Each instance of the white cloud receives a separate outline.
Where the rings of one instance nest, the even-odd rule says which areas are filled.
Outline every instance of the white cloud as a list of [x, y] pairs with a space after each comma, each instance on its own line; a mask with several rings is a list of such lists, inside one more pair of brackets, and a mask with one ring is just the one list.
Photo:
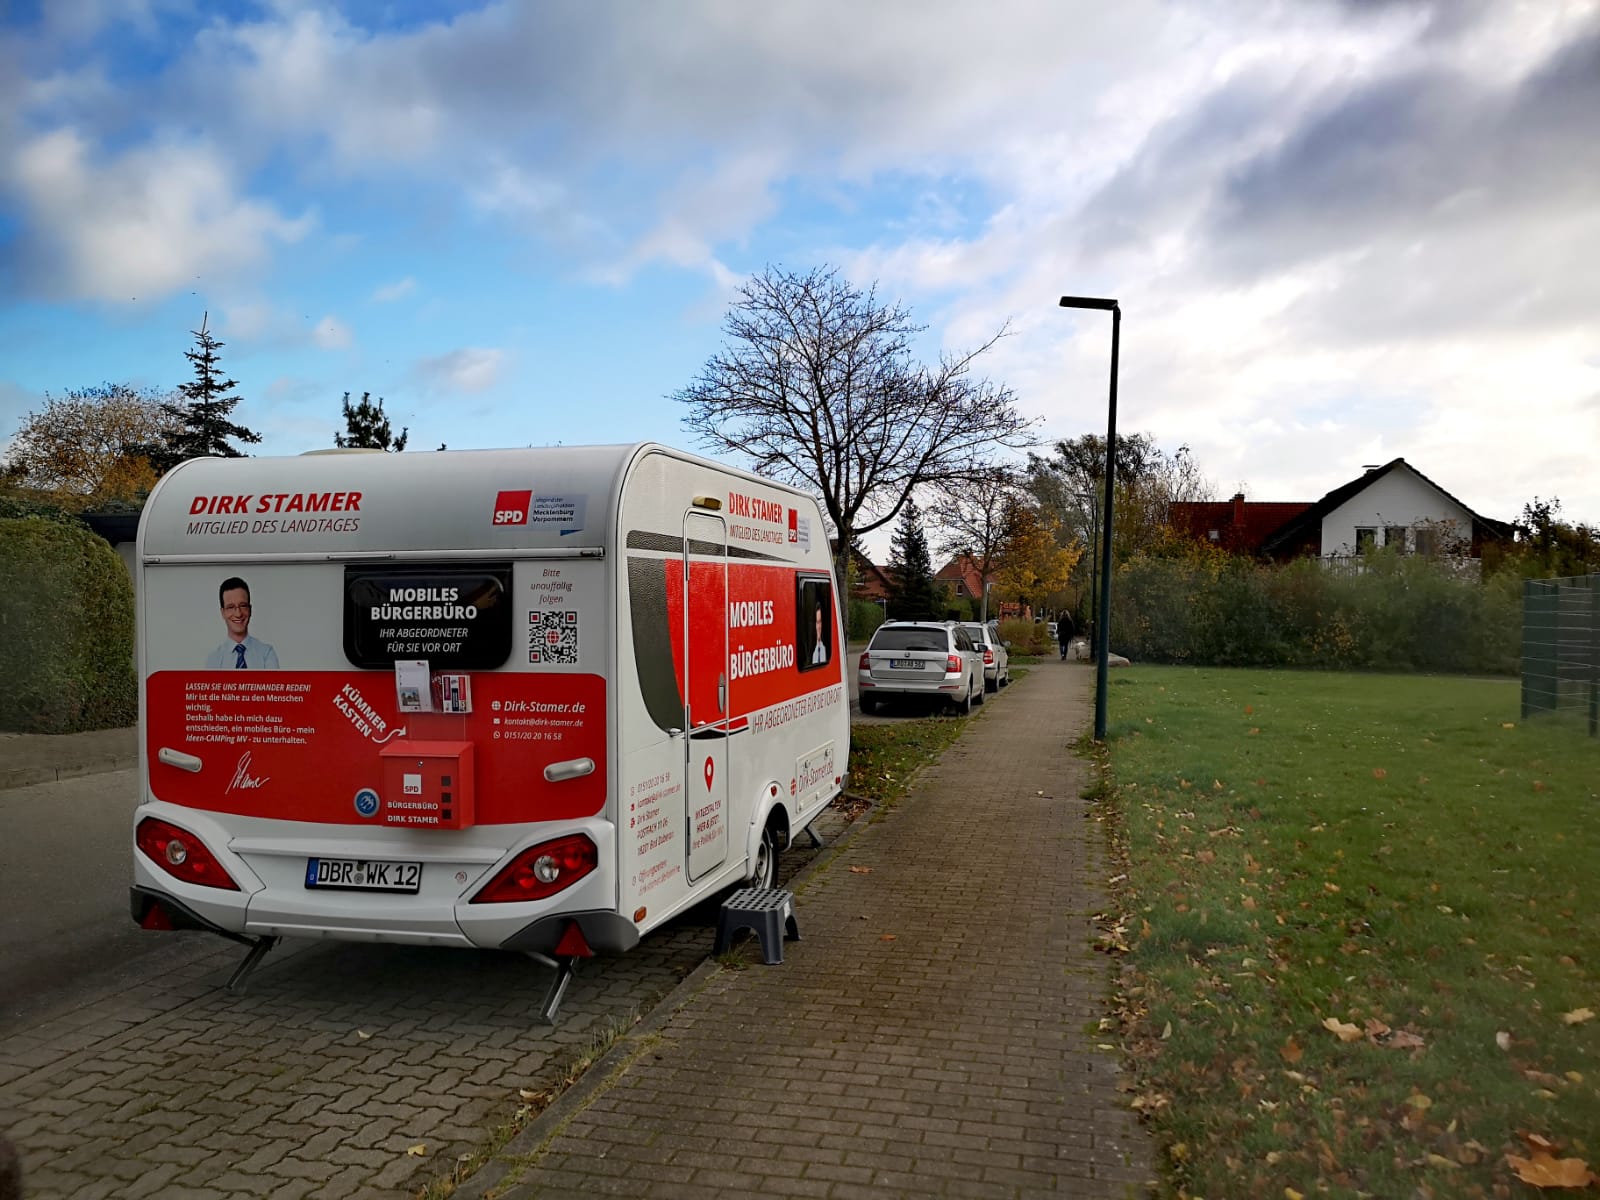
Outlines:
[[437, 356], [420, 359], [414, 366], [415, 373], [427, 384], [439, 390], [464, 393], [481, 393], [491, 388], [498, 382], [500, 374], [508, 359], [506, 352], [500, 349], [475, 347], [466, 347]]
[[200, 276], [225, 275], [259, 264], [272, 244], [298, 240], [309, 226], [309, 219], [287, 220], [267, 205], [237, 198], [220, 157], [199, 146], [157, 145], [133, 149], [110, 161], [94, 162], [89, 145], [72, 129], [60, 129], [23, 143], [10, 166], [8, 181], [28, 211], [30, 236], [22, 253], [26, 277], [34, 291], [65, 298], [116, 302], [171, 293]]
[[398, 301], [414, 294], [418, 286], [415, 278], [408, 276], [391, 284], [381, 286], [372, 293], [371, 300], [376, 303], [390, 303]]
[[331, 315], [326, 315], [317, 323], [312, 332], [312, 340], [320, 348], [326, 350], [337, 350], [349, 348], [353, 341], [353, 334], [348, 326]]

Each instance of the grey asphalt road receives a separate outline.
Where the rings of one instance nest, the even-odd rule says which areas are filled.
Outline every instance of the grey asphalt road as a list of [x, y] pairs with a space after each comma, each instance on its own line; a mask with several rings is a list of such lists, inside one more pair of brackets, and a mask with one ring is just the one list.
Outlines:
[[172, 952], [176, 941], [139, 931], [128, 915], [127, 890], [131, 881], [131, 819], [137, 800], [135, 772], [131, 769], [0, 791], [0, 828], [6, 831], [0, 859], [0, 1028], [59, 997], [93, 974], [104, 984], [109, 975], [153, 954]]

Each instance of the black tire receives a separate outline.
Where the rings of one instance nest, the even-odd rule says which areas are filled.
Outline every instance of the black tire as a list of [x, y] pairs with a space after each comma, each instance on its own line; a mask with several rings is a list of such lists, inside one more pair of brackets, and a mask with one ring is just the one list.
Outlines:
[[968, 684], [963, 700], [951, 702], [957, 714], [964, 716], [971, 714], [973, 708], [972, 690], [969, 679]]
[[871, 715], [877, 712], [879, 708], [879, 702], [877, 697], [863, 693], [860, 697], [859, 702], [860, 710], [863, 715]]
[[987, 696], [987, 682], [980, 676], [979, 681], [979, 685], [976, 690], [976, 696], [973, 702], [976, 705], [981, 705], [985, 703]]
[[1001, 684], [1000, 677], [998, 673], [992, 685], [992, 687], [986, 676], [984, 687], [984, 691], [992, 693], [999, 691]]
[[770, 822], [764, 829], [757, 851], [756, 860], [748, 887], [769, 888], [776, 886], [779, 852]]

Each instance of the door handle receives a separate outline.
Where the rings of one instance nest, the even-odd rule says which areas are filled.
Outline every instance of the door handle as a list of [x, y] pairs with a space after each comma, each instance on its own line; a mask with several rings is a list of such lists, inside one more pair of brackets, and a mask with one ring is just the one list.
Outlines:
[[718, 692], [718, 698], [719, 712], [724, 714], [727, 710], [727, 678], [726, 673], [719, 675]]
[[161, 747], [158, 752], [157, 757], [160, 762], [191, 773], [198, 773], [202, 768], [202, 759], [167, 747]]

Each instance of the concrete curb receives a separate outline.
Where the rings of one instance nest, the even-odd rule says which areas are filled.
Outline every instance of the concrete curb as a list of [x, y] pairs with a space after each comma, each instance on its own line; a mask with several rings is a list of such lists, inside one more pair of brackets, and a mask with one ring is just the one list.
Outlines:
[[[723, 967], [708, 957], [659, 1001], [570, 1086], [475, 1173], [456, 1187], [451, 1200], [485, 1200], [486, 1194], [520, 1167], [514, 1160], [538, 1153], [571, 1119], [614, 1083], [639, 1056], [649, 1051], [652, 1037], [682, 1008], [693, 1000]], [[855, 819], [784, 886], [798, 892], [809, 879], [826, 868], [845, 849], [879, 806], [873, 805]], [[521, 1185], [520, 1177], [507, 1185], [513, 1189]], [[495, 1193], [510, 1200], [513, 1193]]]
[[60, 781], [66, 779], [133, 768], [138, 762], [138, 734], [134, 726], [62, 734], [0, 733], [0, 791]]
[[14, 789], [79, 777], [117, 771], [136, 767], [137, 755], [123, 759], [59, 767], [27, 766], [0, 770], [0, 791]]

